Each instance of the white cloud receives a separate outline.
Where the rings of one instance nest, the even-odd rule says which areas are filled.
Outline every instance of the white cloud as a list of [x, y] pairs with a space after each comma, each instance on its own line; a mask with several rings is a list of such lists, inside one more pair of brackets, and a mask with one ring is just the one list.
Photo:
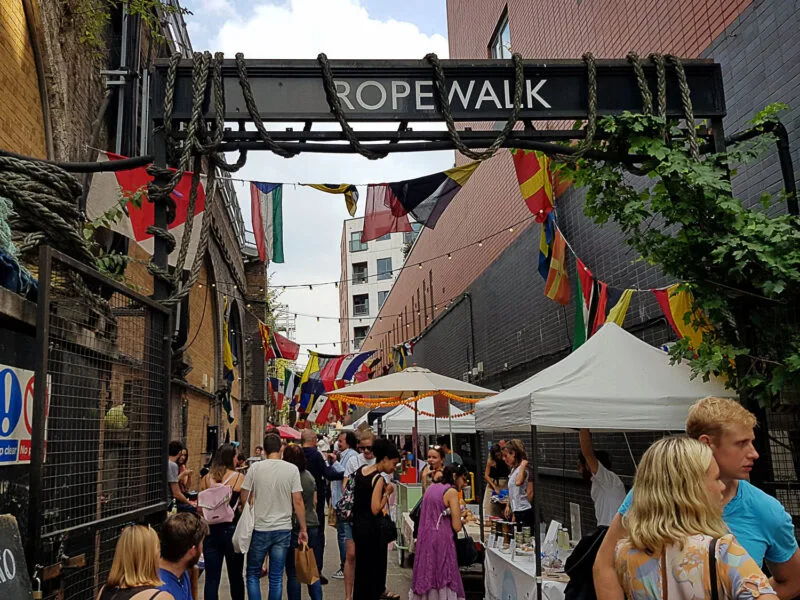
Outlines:
[[[433, 51], [443, 58], [447, 56], [447, 41], [441, 35], [425, 36], [414, 23], [376, 20], [355, 0], [291, 0], [280, 4], [260, 2], [253, 5], [249, 15], [230, 15], [209, 38], [209, 49], [223, 51], [228, 58], [241, 51], [246, 58], [299, 59], [315, 58], [320, 51], [334, 59], [418, 59]], [[343, 220], [349, 217], [342, 198], [306, 188], [286, 186], [283, 196], [285, 265], [271, 265], [274, 284], [287, 284], [338, 280], [340, 275], [340, 247]], [[453, 166], [454, 154], [448, 152], [398, 154], [379, 161], [370, 161], [359, 156], [306, 154], [290, 159], [283, 159], [266, 152], [250, 153], [247, 164], [237, 176], [246, 179], [277, 182], [333, 182], [362, 183], [401, 180], [439, 171]], [[287, 290], [281, 299], [293, 312], [339, 316], [338, 288], [326, 286], [313, 289]], [[297, 340], [302, 343], [339, 341], [338, 321], [297, 317]], [[245, 184], [238, 184], [237, 191], [245, 221], [250, 228], [249, 192]], [[338, 347], [320, 345], [319, 352], [339, 353]], [[391, 124], [374, 125], [364, 124], [359, 127], [374, 129], [392, 128]], [[358, 212], [363, 215], [364, 189]], [[209, 4], [221, 4], [224, 0], [204, 0]], [[427, 123], [417, 127], [439, 128]], [[212, 27], [208, 19], [203, 19], [207, 28]], [[306, 363], [302, 354], [299, 363]]]

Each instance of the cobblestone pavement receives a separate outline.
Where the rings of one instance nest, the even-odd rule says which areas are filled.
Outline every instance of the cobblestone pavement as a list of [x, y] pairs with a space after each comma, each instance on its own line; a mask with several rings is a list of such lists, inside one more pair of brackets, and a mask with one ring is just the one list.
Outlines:
[[[323, 597], [330, 600], [345, 600], [343, 580], [332, 579], [331, 575], [339, 568], [339, 555], [335, 528], [326, 527], [325, 566], [323, 574], [329, 579], [329, 584], [323, 587]], [[412, 576], [412, 568], [401, 568], [398, 563], [398, 552], [390, 549], [388, 559], [388, 566], [387, 585], [389, 590], [399, 595], [402, 600], [407, 600]], [[226, 570], [223, 566], [222, 581], [220, 587], [219, 600], [231, 600]], [[268, 582], [266, 577], [262, 579], [262, 596], [265, 600], [268, 596]], [[201, 575], [199, 583], [199, 600], [204, 600], [203, 587], [206, 579]], [[307, 590], [303, 589], [302, 595], [304, 599], [308, 598]], [[286, 598], [285, 586], [283, 597]]]

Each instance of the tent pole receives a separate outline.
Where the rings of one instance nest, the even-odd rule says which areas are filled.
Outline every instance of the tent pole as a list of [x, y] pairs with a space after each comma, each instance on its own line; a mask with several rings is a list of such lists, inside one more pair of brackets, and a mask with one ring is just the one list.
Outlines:
[[[421, 483], [420, 477], [421, 473], [420, 469], [418, 468], [420, 457], [419, 439], [418, 430], [418, 407], [416, 403], [414, 405], [414, 426], [412, 432], [412, 442], [414, 449], [414, 466], [416, 474], [416, 480]], [[416, 390], [412, 395], [417, 396]]]
[[[475, 498], [478, 502], [479, 507], [480, 541], [485, 545], [485, 536], [484, 525], [485, 515], [483, 498], [486, 492], [486, 485], [482, 478], [473, 483]], [[476, 437], [477, 449], [476, 455], [477, 465], [477, 470], [480, 471], [482, 463], [481, 442], [481, 437], [477, 429], [475, 433]], [[476, 491], [480, 488], [480, 494]], [[477, 484], [480, 480], [481, 485]]]
[[538, 468], [539, 464], [537, 426], [531, 424], [532, 453], [533, 479], [533, 485], [534, 489], [532, 506], [534, 513], [534, 529], [533, 533], [536, 571], [536, 577], [537, 599], [542, 600], [542, 573], [541, 552], [542, 548], [541, 543], [539, 511], [539, 496], [540, 492], [539, 487]]

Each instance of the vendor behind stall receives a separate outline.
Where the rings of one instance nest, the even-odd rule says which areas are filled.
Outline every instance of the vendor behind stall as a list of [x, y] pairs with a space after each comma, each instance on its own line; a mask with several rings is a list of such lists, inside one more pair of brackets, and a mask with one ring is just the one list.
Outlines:
[[579, 458], [578, 469], [584, 479], [591, 481], [591, 496], [595, 506], [595, 513], [598, 527], [608, 527], [613, 519], [625, 498], [626, 492], [623, 483], [619, 477], [611, 471], [611, 464], [609, 455], [601, 451], [595, 453], [590, 430], [585, 428], [579, 432], [581, 451]]
[[502, 516], [503, 512], [503, 507], [499, 504], [491, 502], [492, 495], [500, 495], [501, 490], [508, 490], [508, 485], [509, 469], [503, 458], [503, 443], [501, 439], [501, 442], [492, 446], [487, 461], [484, 475], [484, 479], [487, 485], [484, 494], [483, 502], [484, 514], [488, 516]]

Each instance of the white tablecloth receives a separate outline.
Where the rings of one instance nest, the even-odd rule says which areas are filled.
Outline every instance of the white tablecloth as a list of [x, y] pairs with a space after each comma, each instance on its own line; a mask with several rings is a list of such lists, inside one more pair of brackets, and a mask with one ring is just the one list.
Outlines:
[[[485, 588], [487, 600], [536, 600], [535, 556], [528, 557], [516, 556], [512, 562], [510, 554], [506, 554], [495, 549], [488, 549], [486, 553], [485, 566]], [[544, 578], [542, 585], [543, 600], [564, 600], [565, 583]]]

